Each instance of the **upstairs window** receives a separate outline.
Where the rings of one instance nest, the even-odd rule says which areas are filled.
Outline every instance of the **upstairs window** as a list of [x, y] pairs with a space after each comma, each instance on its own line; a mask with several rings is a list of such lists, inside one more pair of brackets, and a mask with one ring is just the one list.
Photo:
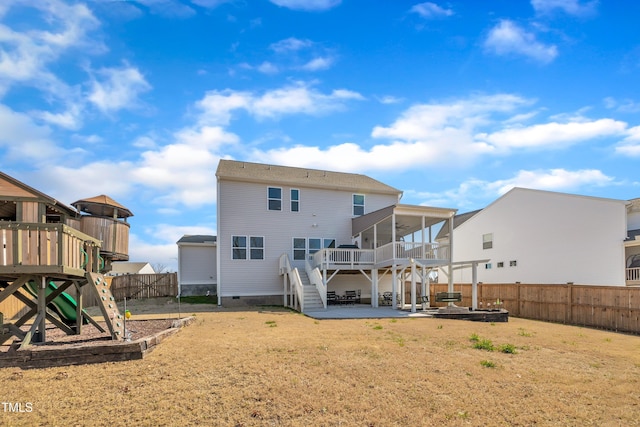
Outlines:
[[354, 194], [353, 197], [353, 216], [359, 216], [364, 215], [365, 209], [365, 195], [361, 194]]
[[290, 208], [291, 212], [299, 212], [300, 204], [300, 191], [297, 189], [291, 189], [290, 192]]
[[483, 240], [483, 249], [491, 249], [493, 246], [493, 234], [491, 233], [487, 233], [489, 234], [485, 234], [482, 236]]
[[275, 187], [268, 187], [268, 210], [277, 211], [282, 211], [282, 189]]

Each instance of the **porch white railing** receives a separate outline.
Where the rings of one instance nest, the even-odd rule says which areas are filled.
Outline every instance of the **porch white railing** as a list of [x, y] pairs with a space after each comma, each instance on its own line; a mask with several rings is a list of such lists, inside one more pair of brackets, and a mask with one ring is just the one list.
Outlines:
[[[295, 310], [296, 300], [300, 312], [304, 312], [304, 292], [302, 286], [302, 282], [297, 268], [292, 269], [288, 254], [284, 253], [279, 257], [279, 269], [280, 275], [287, 275], [294, 293], [294, 300], [292, 304], [287, 304], [286, 297], [286, 290], [285, 288], [284, 302], [285, 306], [294, 308]], [[326, 292], [325, 297], [326, 299]]]
[[[408, 258], [430, 260], [449, 260], [450, 248], [449, 244], [410, 242], [392, 242], [375, 249], [375, 263], [381, 265], [393, 261], [393, 259], [401, 259]], [[395, 254], [394, 252], [395, 245]]]
[[335, 265], [353, 268], [363, 266], [373, 266], [375, 259], [374, 260], [375, 255], [373, 250], [359, 249], [327, 248], [316, 252], [312, 257], [312, 267], [318, 267], [322, 268], [324, 266]]
[[640, 284], [640, 268], [636, 267], [638, 268], [627, 268], [626, 271], [626, 280], [627, 284]]
[[310, 284], [315, 286], [321, 298], [323, 306], [326, 310], [327, 306], [327, 288], [324, 283], [322, 276], [318, 268], [313, 268], [307, 259], [305, 262], [305, 269], [307, 274], [309, 278]]

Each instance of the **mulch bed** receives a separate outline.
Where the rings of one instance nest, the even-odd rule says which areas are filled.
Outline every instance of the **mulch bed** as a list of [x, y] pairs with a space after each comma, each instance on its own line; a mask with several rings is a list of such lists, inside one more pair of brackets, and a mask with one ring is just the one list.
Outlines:
[[[22, 350], [17, 350], [17, 344], [0, 346], [0, 368], [5, 367], [37, 368], [117, 361], [141, 359], [165, 338], [179, 331], [181, 327], [186, 326], [194, 320], [190, 317], [178, 320], [171, 319], [127, 321], [128, 340], [118, 341], [113, 341], [108, 333], [102, 333], [92, 325], [83, 325], [81, 335], [68, 335], [52, 325], [47, 326], [46, 335], [47, 343], [33, 344]], [[105, 324], [99, 322], [103, 328], [108, 331]]]

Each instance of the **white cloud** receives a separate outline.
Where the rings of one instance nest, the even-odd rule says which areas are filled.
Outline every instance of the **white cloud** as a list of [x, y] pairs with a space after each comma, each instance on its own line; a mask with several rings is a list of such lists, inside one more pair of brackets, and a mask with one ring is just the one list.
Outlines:
[[341, 2], [341, 0], [269, 0], [274, 4], [281, 7], [284, 7], [295, 10], [310, 11], [318, 11], [327, 10], [339, 5]]
[[534, 9], [537, 13], [546, 14], [550, 13], [556, 10], [560, 10], [569, 15], [582, 16], [591, 15], [595, 13], [598, 1], [594, 1], [580, 2], [580, 0], [531, 0], [531, 3]]
[[491, 144], [498, 148], [551, 147], [556, 148], [563, 147], [587, 140], [623, 134], [626, 130], [626, 123], [609, 119], [598, 119], [600, 120], [563, 123], [552, 122], [523, 127], [514, 127], [501, 130], [488, 134], [484, 133], [476, 135], [477, 139]]
[[[47, 68], [50, 63], [54, 61], [63, 53], [72, 48], [81, 46], [90, 51], [100, 51], [104, 49], [103, 44], [95, 40], [89, 41], [87, 37], [88, 33], [98, 27], [99, 23], [86, 6], [82, 4], [72, 5], [56, 0], [39, 2], [31, 2], [25, 6], [35, 7], [41, 16], [32, 22], [49, 24], [49, 30], [26, 28], [15, 31], [5, 24], [0, 24], [0, 79], [11, 82], [28, 82], [44, 90], [53, 90], [61, 84]], [[5, 8], [14, 7], [25, 7], [23, 3], [16, 2]], [[56, 85], [51, 86], [52, 81]]]
[[371, 135], [376, 138], [397, 138], [403, 140], [430, 140], [437, 139], [439, 134], [445, 131], [458, 130], [467, 133], [472, 129], [488, 120], [489, 115], [499, 113], [509, 113], [520, 107], [528, 105], [533, 101], [514, 95], [504, 94], [487, 96], [476, 96], [465, 99], [442, 103], [419, 104], [411, 107], [402, 114], [394, 123], [387, 127], [375, 126]]
[[405, 196], [420, 200], [420, 204], [432, 206], [456, 206], [463, 209], [473, 209], [482, 208], [515, 187], [564, 192], [575, 192], [582, 188], [589, 187], [601, 187], [614, 184], [614, 178], [606, 175], [602, 171], [595, 169], [567, 170], [559, 168], [557, 169], [523, 170], [518, 171], [516, 175], [510, 178], [493, 181], [486, 181], [473, 178], [463, 182], [456, 188], [436, 193], [431, 192], [405, 191]]
[[275, 74], [279, 72], [279, 70], [277, 66], [270, 62], [266, 61], [260, 65], [256, 68], [262, 73], [267, 74]]
[[322, 70], [330, 68], [333, 64], [333, 59], [328, 57], [318, 57], [311, 60], [305, 64], [300, 67], [302, 70], [309, 71], [315, 71]]
[[618, 154], [630, 157], [640, 157], [640, 126], [629, 128], [627, 132], [627, 137], [615, 147], [615, 152]]
[[0, 104], [0, 143], [0, 148], [6, 149], [6, 158], [3, 159], [8, 163], [12, 161], [19, 161], [38, 162], [46, 160], [51, 161], [63, 153], [51, 139], [51, 132], [48, 127], [35, 124], [31, 118], [25, 114], [16, 112], [4, 105]]
[[308, 84], [302, 82], [298, 82], [281, 88], [268, 91], [260, 95], [249, 92], [237, 92], [229, 89], [221, 91], [210, 91], [196, 104], [202, 111], [200, 122], [204, 124], [213, 124], [224, 125], [229, 124], [233, 110], [243, 109], [258, 119], [275, 118], [285, 115], [297, 114], [320, 115], [346, 108], [345, 102], [352, 100], [364, 100], [363, 96], [356, 92], [343, 89], [335, 90], [328, 94], [322, 93]]
[[557, 57], [558, 51], [556, 45], [546, 45], [536, 40], [536, 36], [532, 33], [526, 31], [510, 20], [501, 20], [496, 26], [491, 29], [484, 43], [485, 50], [500, 56], [505, 55], [519, 55], [524, 56], [544, 64], [551, 62]]
[[389, 95], [385, 95], [387, 96], [376, 97], [376, 98], [380, 103], [385, 104], [394, 104], [399, 103], [404, 101], [404, 99], [402, 98], [397, 97]]
[[430, 2], [425, 2], [414, 5], [410, 10], [410, 12], [416, 13], [425, 18], [430, 19], [435, 18], [452, 16], [454, 13], [452, 9], [446, 9], [434, 3]]
[[612, 97], [606, 97], [603, 101], [605, 108], [624, 113], [636, 113], [640, 112], [640, 103], [634, 101], [630, 99], [617, 100]]
[[311, 40], [305, 39], [300, 39], [293, 37], [289, 37], [291, 38], [284, 39], [270, 45], [269, 48], [279, 54], [293, 52], [312, 47], [314, 44]]
[[517, 175], [511, 179], [495, 181], [487, 185], [487, 189], [494, 190], [499, 194], [503, 194], [515, 187], [520, 187], [544, 190], [559, 191], [567, 191], [576, 189], [585, 186], [604, 186], [613, 183], [614, 178], [606, 175], [599, 170], [595, 169], [585, 169], [573, 171], [569, 171], [564, 169], [552, 169], [548, 170], [537, 170], [529, 171], [523, 170], [519, 171]]
[[88, 96], [89, 101], [96, 105], [102, 112], [109, 112], [124, 109], [131, 109], [139, 106], [138, 95], [151, 89], [151, 87], [137, 68], [126, 65], [124, 67], [118, 68], [102, 68], [96, 72], [102, 77], [101, 82], [94, 78], [91, 86], [91, 92]]

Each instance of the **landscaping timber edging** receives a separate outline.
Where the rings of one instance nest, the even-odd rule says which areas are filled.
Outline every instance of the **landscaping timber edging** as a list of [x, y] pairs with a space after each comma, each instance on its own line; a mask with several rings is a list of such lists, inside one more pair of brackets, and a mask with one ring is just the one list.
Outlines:
[[0, 356], [0, 368], [9, 367], [19, 367], [25, 369], [55, 367], [96, 363], [113, 362], [142, 359], [164, 340], [178, 332], [181, 328], [189, 325], [196, 319], [192, 316], [173, 321], [170, 328], [131, 342], [112, 342], [102, 345], [91, 345], [69, 348], [35, 348], [31, 347], [21, 350], [14, 350]]

